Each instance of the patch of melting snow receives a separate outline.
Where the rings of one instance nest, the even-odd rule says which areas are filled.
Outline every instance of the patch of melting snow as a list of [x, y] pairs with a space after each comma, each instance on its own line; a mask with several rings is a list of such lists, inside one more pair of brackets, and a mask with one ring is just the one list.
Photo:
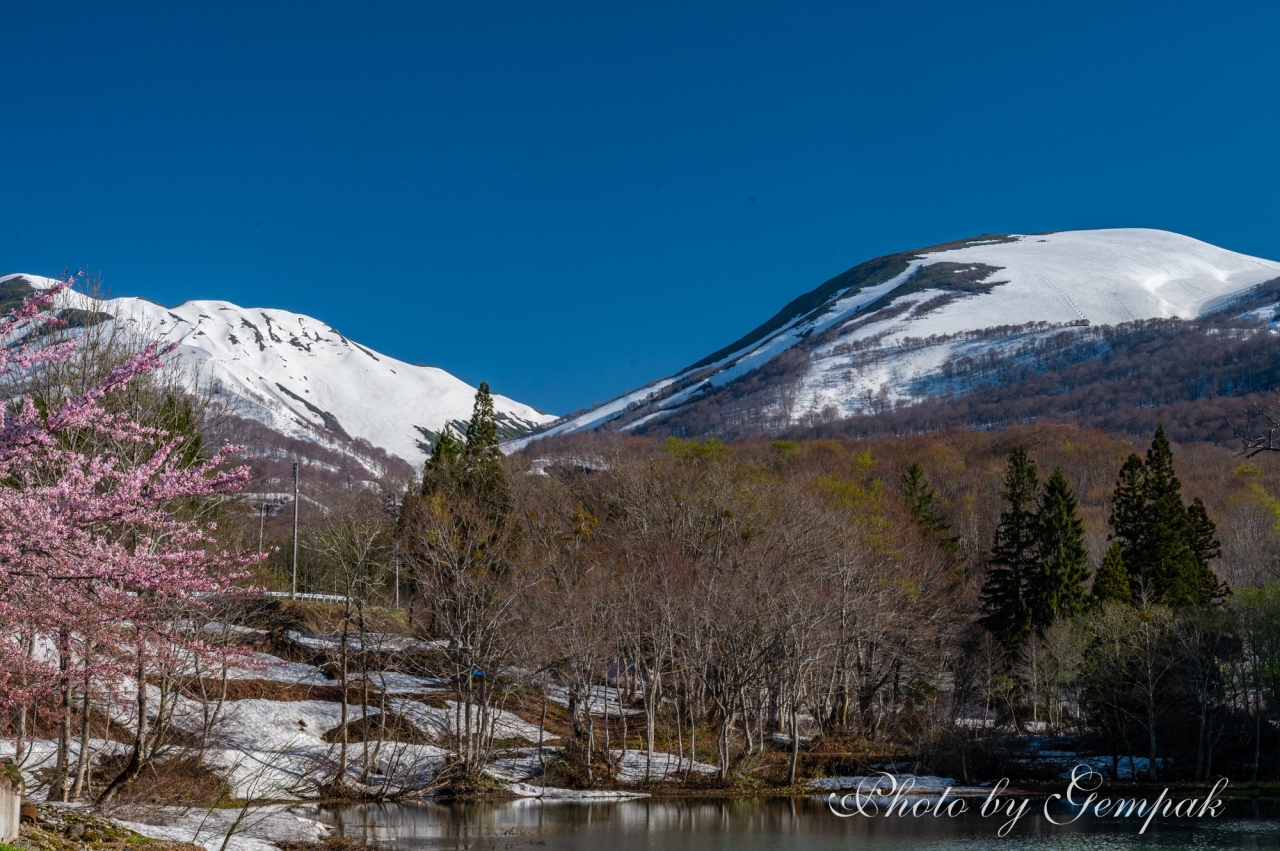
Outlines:
[[505, 752], [492, 761], [485, 769], [485, 773], [498, 780], [506, 782], [521, 782], [542, 774], [542, 765], [543, 759], [554, 759], [562, 748], [543, 748], [542, 759], [540, 759], [537, 747], [515, 749]]
[[538, 786], [525, 783], [511, 783], [506, 786], [511, 792], [521, 797], [560, 801], [607, 800], [624, 800], [648, 797], [646, 793], [621, 790], [578, 790]]
[[[624, 713], [629, 716], [643, 715], [643, 710], [621, 705], [623, 690], [610, 686], [592, 686], [588, 694], [582, 698], [582, 703], [589, 703], [590, 715], [603, 718], [607, 715], [612, 718], [618, 718]], [[569, 688], [561, 686], [553, 686], [547, 689], [548, 701], [567, 708], [569, 704]]]
[[848, 791], [861, 790], [863, 794], [886, 793], [893, 790], [906, 796], [937, 796], [950, 789], [950, 796], [980, 795], [987, 794], [987, 790], [980, 787], [957, 786], [955, 779], [930, 775], [892, 774], [886, 772], [878, 775], [844, 776], [818, 779], [807, 782], [806, 786], [831, 791]]
[[654, 752], [651, 763], [645, 750], [629, 750], [625, 752], [615, 750], [610, 752], [618, 767], [617, 780], [634, 783], [649, 780], [660, 780], [682, 776], [687, 771], [693, 774], [714, 774], [718, 770], [716, 766], [692, 761], [690, 758], [681, 759], [678, 755], [664, 752]]
[[248, 667], [241, 666], [228, 669], [228, 678], [234, 680], [263, 680], [304, 685], [333, 685], [339, 682], [326, 676], [318, 667], [302, 663], [290, 662], [265, 653], [253, 653], [253, 664]]
[[[315, 700], [286, 702], [261, 699], [247, 699], [227, 702], [224, 706], [224, 716], [215, 731], [217, 739], [222, 743], [254, 750], [270, 750], [289, 749], [301, 743], [327, 745], [321, 737], [341, 724], [341, 703]], [[348, 705], [348, 722], [360, 720], [366, 712], [372, 715], [379, 713], [378, 708]]]
[[[444, 708], [430, 706], [420, 701], [396, 699], [388, 702], [390, 709], [410, 722], [423, 734], [432, 738], [444, 738], [456, 735], [458, 723], [465, 725], [467, 720], [455, 702], [446, 700]], [[501, 739], [521, 739], [531, 742], [538, 742], [538, 727], [509, 712], [498, 710], [490, 715], [490, 721], [494, 726], [494, 737]], [[480, 721], [479, 707], [471, 706], [470, 711], [470, 721], [473, 728], [479, 727]], [[556, 740], [557, 736], [544, 733], [543, 741]]]
[[[26, 743], [21, 771], [28, 788], [33, 789], [39, 785], [37, 773], [47, 768], [53, 768], [57, 759], [58, 744], [56, 740], [46, 739], [37, 739]], [[95, 765], [102, 756], [125, 754], [130, 752], [131, 746], [125, 743], [101, 739], [89, 739], [89, 748], [91, 765]], [[13, 739], [0, 739], [0, 759], [9, 759], [17, 757]], [[80, 750], [80, 742], [78, 738], [73, 738], [70, 743], [70, 758], [73, 763], [78, 762]]]
[[[328, 835], [330, 828], [318, 820], [301, 817], [288, 812], [281, 805], [252, 809], [240, 825], [234, 825], [241, 812], [237, 809], [217, 809], [210, 811], [197, 808], [163, 807], [130, 813], [131, 819], [112, 819], [117, 825], [152, 839], [190, 843], [202, 846], [209, 851], [221, 851], [225, 840], [228, 851], [278, 851], [277, 842], [295, 841], [320, 842]], [[226, 841], [228, 833], [232, 834], [230, 840]]]

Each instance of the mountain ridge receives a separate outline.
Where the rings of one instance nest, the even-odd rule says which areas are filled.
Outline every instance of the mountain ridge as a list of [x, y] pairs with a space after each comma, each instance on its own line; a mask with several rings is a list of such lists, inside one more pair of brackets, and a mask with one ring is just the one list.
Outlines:
[[[470, 417], [476, 389], [440, 368], [412, 365], [362, 346], [327, 323], [303, 314], [272, 308], [245, 308], [220, 300], [189, 300], [169, 308], [135, 296], [101, 300], [70, 290], [60, 296], [59, 309], [103, 314], [128, 323], [137, 334], [176, 343], [183, 360], [198, 370], [208, 389], [230, 405], [235, 416], [256, 421], [287, 437], [325, 445], [360, 440], [416, 466], [423, 462], [432, 442], [444, 428], [459, 429]], [[505, 396], [494, 394], [494, 404], [505, 436], [513, 437], [555, 418]], [[0, 298], [20, 297], [23, 284], [35, 290], [50, 287], [55, 281], [38, 276], [17, 273], [0, 276]]]
[[[514, 450], [542, 437], [601, 428], [695, 436], [706, 433], [729, 437], [778, 433], [815, 420], [836, 420], [887, 407], [905, 407], [938, 394], [960, 390], [940, 379], [948, 363], [985, 357], [1067, 329], [1159, 319], [1193, 319], [1280, 275], [1280, 263], [1233, 252], [1185, 236], [1151, 229], [1112, 229], [1034, 234], [986, 235], [878, 257], [861, 263], [795, 299], [755, 330], [681, 371], [587, 411], [566, 417], [507, 445]], [[716, 407], [715, 418], [702, 415]]]

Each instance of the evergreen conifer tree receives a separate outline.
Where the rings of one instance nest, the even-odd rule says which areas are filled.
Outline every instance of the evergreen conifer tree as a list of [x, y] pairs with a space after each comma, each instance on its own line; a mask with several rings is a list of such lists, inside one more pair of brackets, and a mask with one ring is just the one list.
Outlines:
[[1041, 632], [1059, 615], [1071, 617], [1083, 612], [1086, 595], [1084, 584], [1089, 575], [1087, 551], [1084, 544], [1084, 525], [1079, 515], [1078, 502], [1062, 470], [1058, 466], [1048, 480], [1041, 496], [1037, 518], [1037, 563], [1029, 578], [1029, 608], [1032, 628]]
[[935, 493], [920, 463], [914, 463], [902, 474], [902, 484], [905, 500], [913, 522], [925, 528], [944, 533], [950, 529], [950, 524], [935, 502]]
[[449, 484], [456, 475], [456, 465], [462, 450], [462, 445], [454, 435], [452, 427], [446, 424], [435, 443], [424, 467], [422, 490], [423, 495], [431, 495], [439, 493]]
[[981, 595], [986, 614], [981, 621], [999, 642], [1008, 647], [1016, 646], [1029, 634], [1032, 625], [1028, 598], [1028, 580], [1037, 563], [1037, 496], [1039, 484], [1035, 465], [1022, 445], [1015, 445], [1010, 451], [1004, 486], [1003, 497], [1008, 504], [1007, 510], [1001, 513]]
[[1092, 591], [1093, 600], [1097, 603], [1116, 602], [1127, 604], [1132, 604], [1132, 590], [1128, 573], [1124, 564], [1120, 541], [1113, 541], [1105, 555], [1102, 563], [1095, 576]]
[[474, 499], [488, 507], [496, 517], [505, 515], [510, 507], [510, 498], [498, 440], [496, 417], [488, 382], [481, 382], [475, 397], [473, 414], [467, 428], [466, 439], [460, 454], [460, 486]]
[[1171, 447], [1161, 424], [1157, 429], [1145, 460], [1132, 454], [1122, 468], [1113, 499], [1112, 538], [1118, 542], [1132, 589], [1147, 588], [1159, 602], [1175, 606], [1206, 605], [1225, 591], [1207, 565], [1220, 551], [1214, 526], [1198, 499], [1189, 507], [1183, 503], [1180, 482], [1174, 472]]
[[1203, 601], [1219, 598], [1229, 593], [1229, 587], [1224, 583], [1220, 583], [1215, 575], [1209, 567], [1209, 561], [1221, 557], [1221, 545], [1216, 536], [1216, 524], [1209, 518], [1203, 501], [1197, 496], [1187, 510], [1187, 533], [1189, 550], [1194, 566], [1191, 573], [1194, 578], [1194, 589], [1198, 597]]

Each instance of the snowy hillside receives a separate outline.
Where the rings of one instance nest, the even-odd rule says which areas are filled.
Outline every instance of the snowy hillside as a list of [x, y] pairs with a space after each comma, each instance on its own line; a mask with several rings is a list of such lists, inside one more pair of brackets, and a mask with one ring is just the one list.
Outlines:
[[[129, 323], [138, 333], [178, 342], [183, 361], [197, 368], [200, 381], [210, 381], [240, 416], [258, 421], [283, 435], [320, 442], [329, 437], [362, 439], [417, 466], [425, 459], [422, 444], [429, 443], [449, 422], [464, 422], [470, 419], [475, 389], [441, 369], [408, 364], [366, 349], [322, 321], [284, 310], [244, 308], [222, 301], [191, 301], [170, 309], [138, 298], [117, 298], [101, 302], [73, 292], [66, 296], [68, 306], [108, 314]], [[513, 400], [495, 394], [495, 407], [505, 436], [514, 436], [554, 418]], [[41, 289], [54, 283], [48, 279], [26, 275], [0, 277], [0, 283], [21, 281]]]
[[[1118, 229], [977, 238], [878, 258], [859, 265], [790, 303], [783, 311], [742, 339], [681, 372], [542, 430], [541, 436], [600, 427], [638, 429], [691, 417], [695, 408], [714, 409], [719, 422], [755, 420], [770, 428], [838, 418], [968, 389], [954, 379], [952, 365], [1015, 350], [1033, 339], [1074, 327], [1122, 324], [1144, 319], [1193, 318], [1227, 304], [1255, 286], [1280, 277], [1280, 263], [1238, 254], [1178, 234], [1146, 229]], [[512, 447], [526, 445], [530, 437], [513, 440]]]

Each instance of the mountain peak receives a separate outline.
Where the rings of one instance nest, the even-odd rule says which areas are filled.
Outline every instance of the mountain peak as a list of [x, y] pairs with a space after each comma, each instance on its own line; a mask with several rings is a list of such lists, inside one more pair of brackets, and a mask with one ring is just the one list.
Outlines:
[[[180, 355], [239, 416], [254, 420], [287, 437], [317, 442], [359, 439], [417, 466], [425, 459], [424, 450], [445, 427], [459, 428], [470, 418], [475, 389], [442, 369], [408, 364], [364, 347], [325, 322], [306, 315], [276, 308], [245, 308], [222, 300], [193, 300], [168, 308], [134, 296], [100, 300], [72, 291], [64, 296], [66, 307], [103, 313], [126, 323], [138, 334], [177, 343]], [[493, 400], [505, 437], [514, 437], [555, 418], [496, 393]], [[0, 278], [0, 285], [47, 289], [55, 280], [16, 273]]]
[[[638, 430], [685, 421], [695, 407], [715, 421], [740, 424], [718, 427], [729, 433], [785, 427], [819, 417], [840, 418], [886, 405], [908, 404], [944, 385], [929, 382], [945, 373], [947, 363], [1020, 344], [1063, 328], [1121, 324], [1146, 319], [1193, 318], [1215, 310], [1261, 283], [1280, 278], [1280, 263], [1232, 252], [1186, 236], [1159, 230], [1134, 228], [984, 236], [879, 257], [861, 263], [790, 302], [764, 324], [684, 370], [585, 413], [569, 416], [533, 437], [603, 427]], [[512, 447], [524, 446], [532, 436], [513, 441]]]

